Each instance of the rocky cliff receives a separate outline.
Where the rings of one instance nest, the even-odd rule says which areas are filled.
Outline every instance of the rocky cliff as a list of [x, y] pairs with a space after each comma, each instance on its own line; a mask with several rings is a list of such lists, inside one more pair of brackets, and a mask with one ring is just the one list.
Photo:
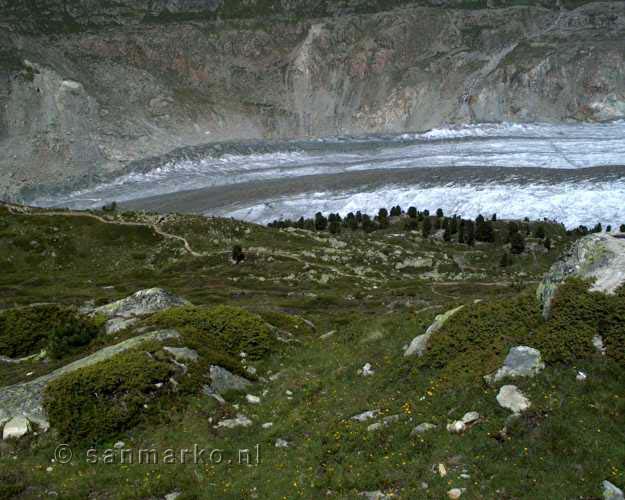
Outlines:
[[384, 2], [347, 0], [343, 2], [178, 0], [94, 2], [85, 0], [26, 2], [0, 1], [0, 159], [0, 198], [21, 198], [55, 185], [92, 182], [98, 177], [118, 170], [134, 160], [163, 153], [180, 146], [214, 141], [257, 138], [266, 139], [423, 130], [449, 123], [489, 121], [528, 121], [609, 120], [625, 116], [625, 7], [624, 2], [523, 2], [533, 5], [507, 6], [507, 2], [453, 1], [429, 2]]

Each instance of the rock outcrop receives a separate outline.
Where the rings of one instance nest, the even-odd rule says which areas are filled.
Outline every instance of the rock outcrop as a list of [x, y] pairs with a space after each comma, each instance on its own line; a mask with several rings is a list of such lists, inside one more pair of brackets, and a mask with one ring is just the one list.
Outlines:
[[[372, 2], [236, 1], [213, 0], [96, 2], [48, 0], [40, 2], [0, 0], [0, 60], [0, 198], [32, 199], [37, 193], [62, 184], [85, 185], [124, 169], [133, 162], [160, 155], [179, 147], [226, 140], [301, 138], [337, 135], [420, 131], [445, 124], [493, 121], [541, 121], [608, 120], [625, 116], [625, 5], [621, 2], [592, 2], [571, 10], [557, 8], [552, 1], [534, 2], [528, 6], [463, 9], [461, 0]], [[251, 21], [229, 21], [248, 17]]]
[[464, 306], [460, 306], [440, 315], [437, 315], [434, 322], [429, 326], [425, 333], [414, 338], [404, 352], [404, 356], [407, 357], [415, 355], [419, 356], [423, 356], [427, 348], [429, 340], [433, 334], [437, 332], [451, 317], [464, 308]]
[[625, 283], [625, 238], [620, 235], [613, 235], [609, 233], [600, 233], [586, 236], [576, 241], [570, 250], [557, 262], [553, 266], [543, 279], [537, 290], [537, 296], [541, 303], [543, 311], [543, 316], [547, 319], [550, 315], [551, 302], [559, 285], [571, 277], [576, 277], [595, 280], [591, 290], [610, 294], [614, 292]]
[[93, 311], [97, 314], [103, 315], [109, 318], [133, 318], [148, 315], [162, 310], [191, 304], [188, 301], [160, 288], [153, 288], [151, 289], [141, 290], [130, 296], [115, 302], [98, 307]]

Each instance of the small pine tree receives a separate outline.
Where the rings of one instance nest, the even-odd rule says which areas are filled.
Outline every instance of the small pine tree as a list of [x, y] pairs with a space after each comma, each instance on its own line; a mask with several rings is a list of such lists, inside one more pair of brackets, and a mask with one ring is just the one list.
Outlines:
[[515, 232], [510, 236], [511, 252], [517, 255], [523, 253], [525, 249], [525, 240], [520, 232]]
[[461, 220], [458, 227], [458, 243], [463, 244], [461, 243], [465, 243], [465, 221]]
[[407, 213], [408, 215], [408, 217], [413, 218], [413, 219], [417, 217], [417, 211], [416, 207], [412, 206], [410, 207], [409, 208]]
[[475, 229], [473, 221], [466, 221], [465, 228], [465, 243], [470, 246], [474, 246], [475, 244]]
[[625, 224], [621, 224], [619, 230], [621, 233], [625, 233]]
[[452, 235], [457, 233], [458, 231], [458, 218], [454, 215], [450, 223], [450, 230]]
[[546, 235], [544, 226], [541, 224], [539, 224], [536, 228], [534, 232], [534, 236], [539, 239], [544, 239]]
[[495, 222], [496, 220], [497, 222], [497, 214], [495, 213], [493, 214], [492, 215], [491, 221]]
[[452, 236], [449, 223], [444, 227], [443, 240], [446, 242], [450, 242]]
[[327, 227], [328, 222], [327, 218], [323, 216], [324, 215], [320, 212], [319, 212], [315, 214], [315, 229], [318, 231], [322, 231], [326, 229]]
[[436, 215], [439, 219], [440, 218], [444, 217], [444, 213], [442, 208], [438, 208], [436, 211]]
[[407, 218], [404, 223], [404, 229], [407, 231], [413, 231], [418, 229], [418, 222], [416, 218]]
[[335, 219], [329, 224], [329, 232], [332, 234], [339, 234], [341, 229], [341, 225], [339, 221]]
[[504, 268], [509, 266], [511, 263], [511, 258], [508, 252], [506, 252], [501, 256], [500, 263], [500, 267]]
[[611, 225], [607, 225], [606, 228], [606, 232], [609, 233], [611, 232], [612, 228], [612, 226]]
[[423, 222], [422, 229], [422, 234], [424, 238], [429, 238], [430, 235], [432, 230], [432, 223], [430, 217], [426, 217]]
[[381, 208], [378, 213], [377, 220], [381, 228], [385, 228], [389, 226], [388, 212], [385, 208]]
[[233, 246], [232, 251], [232, 260], [237, 264], [238, 264], [245, 260], [245, 255], [242, 249], [241, 245], [237, 244]]

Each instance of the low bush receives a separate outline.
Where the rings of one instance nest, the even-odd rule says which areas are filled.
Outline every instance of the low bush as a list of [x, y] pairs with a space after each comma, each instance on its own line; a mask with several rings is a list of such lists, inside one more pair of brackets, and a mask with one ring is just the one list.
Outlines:
[[[52, 347], [57, 355], [62, 353], [63, 344], [58, 341], [65, 337], [68, 346], [80, 342], [76, 335], [79, 331], [97, 333], [97, 323], [92, 319], [79, 315], [75, 309], [57, 305], [41, 305], [39, 306], [27, 307], [8, 310], [0, 314], [0, 355], [16, 358], [24, 357], [34, 354], [47, 347], [52, 335], [56, 338]], [[80, 334], [81, 340], [84, 334]]]
[[67, 318], [65, 322], [57, 326], [50, 332], [47, 347], [47, 353], [53, 358], [59, 359], [66, 355], [70, 355], [74, 353], [82, 347], [87, 345], [99, 334], [99, 328], [95, 321], [89, 318], [74, 315]]
[[258, 359], [272, 349], [273, 339], [270, 329], [262, 318], [243, 309], [229, 306], [219, 306], [212, 308], [185, 306], [160, 312], [152, 316], [149, 320], [151, 324], [166, 328], [175, 328], [186, 334], [190, 341], [201, 345], [194, 345], [189, 347], [208, 348], [213, 351], [224, 352], [232, 356], [238, 357], [241, 352], [245, 352], [250, 359]]
[[135, 426], [144, 418], [158, 410], [157, 399], [165, 392], [166, 383], [159, 389], [156, 384], [167, 382], [174, 371], [173, 365], [166, 361], [160, 360], [146, 352], [144, 348], [126, 352], [91, 366], [86, 367], [65, 375], [51, 382], [44, 391], [44, 404], [51, 426], [57, 430], [61, 439], [67, 442], [97, 442]]
[[597, 355], [597, 351], [593, 344], [593, 336], [602, 335], [608, 357], [621, 363], [625, 363], [625, 303], [622, 290], [616, 296], [589, 291], [589, 283], [578, 279], [572, 279], [559, 287], [552, 304], [551, 318], [546, 322], [542, 319], [539, 305], [532, 294], [524, 294], [515, 298], [473, 305], [462, 310], [449, 320], [442, 329], [433, 335], [427, 353], [417, 366], [438, 369], [441, 379], [452, 385], [475, 380], [496, 370], [502, 363], [510, 348], [519, 345], [526, 345], [538, 349], [547, 363], [563, 363], [570, 364], [577, 360], [587, 359]]

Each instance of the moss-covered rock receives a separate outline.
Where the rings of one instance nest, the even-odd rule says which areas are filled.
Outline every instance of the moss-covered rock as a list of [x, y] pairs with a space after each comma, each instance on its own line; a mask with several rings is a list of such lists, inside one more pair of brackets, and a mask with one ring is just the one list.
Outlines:
[[165, 384], [173, 374], [175, 370], [172, 364], [164, 360], [159, 360], [143, 347], [120, 354], [110, 359], [68, 374], [51, 382], [44, 391], [44, 407], [48, 416], [51, 426], [57, 430], [61, 439], [71, 442], [85, 441], [96, 442], [134, 426], [147, 416], [157, 411], [159, 397], [163, 395], [169, 385]]
[[229, 306], [218, 306], [213, 308], [193, 307], [187, 307], [175, 308], [157, 313], [150, 318], [149, 323], [165, 328], [176, 328], [183, 334], [190, 347], [197, 350], [209, 348], [212, 352], [223, 352], [236, 357], [243, 351], [252, 359], [258, 359], [271, 350], [274, 341], [269, 328], [262, 318], [243, 309]]

